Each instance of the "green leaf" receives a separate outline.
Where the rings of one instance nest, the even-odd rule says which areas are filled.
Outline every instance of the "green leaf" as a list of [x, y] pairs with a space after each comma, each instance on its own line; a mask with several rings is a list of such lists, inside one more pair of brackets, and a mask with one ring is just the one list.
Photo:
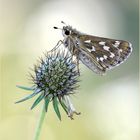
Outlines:
[[62, 107], [67, 114], [68, 114], [67, 107], [64, 102], [60, 99], [59, 100], [59, 101]]
[[39, 93], [41, 91], [39, 90], [35, 90], [32, 94], [14, 103], [19, 103], [27, 100], [33, 97]]
[[49, 102], [50, 102], [50, 98], [48, 96], [45, 100], [45, 109], [47, 113]]
[[35, 89], [35, 87], [26, 87], [18, 85], [15, 86], [18, 87], [18, 88], [31, 91]]
[[57, 97], [54, 97], [53, 100], [53, 106], [56, 113], [60, 121], [61, 121], [61, 115], [59, 110], [58, 105]]
[[43, 98], [44, 98], [44, 94], [41, 94], [35, 101], [33, 104], [31, 108], [32, 109], [37, 105], [38, 105]]

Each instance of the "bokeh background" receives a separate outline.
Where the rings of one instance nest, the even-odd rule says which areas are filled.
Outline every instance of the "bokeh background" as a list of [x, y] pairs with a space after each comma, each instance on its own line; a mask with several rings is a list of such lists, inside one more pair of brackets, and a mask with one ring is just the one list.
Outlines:
[[138, 0], [84, 0], [30, 0], [0, 0], [0, 140], [33, 140], [42, 104], [41, 104], [31, 112], [29, 108], [32, 104], [34, 99], [28, 101], [20, 104], [14, 104], [15, 101], [30, 93], [16, 88], [16, 84], [28, 86], [32, 85], [27, 74], [36, 62], [38, 57], [42, 56], [44, 52], [53, 48], [62, 37], [60, 30], [54, 30], [52, 26], [57, 26], [62, 27], [61, 20], [62, 20], [76, 28], [82, 32], [99, 36], [127, 40], [133, 44], [133, 53], [126, 62], [109, 72], [104, 76], [100, 76], [95, 74], [82, 64], [80, 64], [81, 74], [81, 78], [80, 87], [76, 95], [71, 97], [77, 110], [83, 113], [79, 116], [75, 116], [75, 120], [71, 121], [65, 114], [62, 109], [62, 121], [60, 122], [56, 116], [51, 105], [49, 106], [49, 110], [46, 117], [41, 134], [41, 140], [139, 140], [139, 109], [138, 76], [139, 60], [138, 56], [139, 50], [139, 25]]

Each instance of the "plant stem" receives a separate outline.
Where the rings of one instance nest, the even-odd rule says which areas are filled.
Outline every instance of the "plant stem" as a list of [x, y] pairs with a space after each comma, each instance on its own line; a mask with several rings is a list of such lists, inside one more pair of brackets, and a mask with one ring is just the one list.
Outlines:
[[44, 103], [42, 110], [39, 120], [38, 124], [35, 135], [34, 140], [39, 140], [40, 135], [43, 124], [46, 112], [45, 109], [45, 105]]

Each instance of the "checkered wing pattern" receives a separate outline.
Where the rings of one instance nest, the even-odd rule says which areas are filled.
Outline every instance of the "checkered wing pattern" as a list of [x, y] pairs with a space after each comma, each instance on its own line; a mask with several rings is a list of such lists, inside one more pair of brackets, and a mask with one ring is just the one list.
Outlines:
[[[82, 54], [85, 50], [87, 52], [82, 55], [80, 55], [80, 59], [83, 63], [87, 63], [87, 59], [93, 58], [95, 60], [90, 60], [89, 59], [89, 64], [85, 64], [87, 65], [91, 65], [92, 62], [95, 63], [95, 66], [100, 69], [100, 70], [105, 72], [105, 71], [113, 68], [119, 65], [125, 61], [131, 53], [132, 51], [131, 43], [127, 42], [128, 41], [118, 40], [112, 39], [99, 37], [86, 35], [82, 35], [79, 39], [83, 41], [82, 44], [83, 47], [79, 47], [84, 49], [84, 51], [81, 48], [81, 52]], [[86, 59], [86, 53], [88, 57]], [[85, 61], [84, 59], [83, 57], [85, 57]], [[97, 71], [96, 73], [98, 73]]]

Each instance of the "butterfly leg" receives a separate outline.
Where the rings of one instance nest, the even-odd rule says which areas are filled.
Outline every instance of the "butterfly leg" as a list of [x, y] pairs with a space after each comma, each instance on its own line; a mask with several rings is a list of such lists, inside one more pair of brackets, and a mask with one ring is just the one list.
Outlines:
[[77, 66], [77, 70], [80, 77], [80, 74], [79, 63], [78, 50], [75, 49], [73, 52], [73, 55], [77, 56], [76, 57], [76, 58], [75, 62]]
[[76, 63], [79, 76], [80, 76], [80, 72], [79, 65], [79, 58], [80, 57], [76, 56]]

